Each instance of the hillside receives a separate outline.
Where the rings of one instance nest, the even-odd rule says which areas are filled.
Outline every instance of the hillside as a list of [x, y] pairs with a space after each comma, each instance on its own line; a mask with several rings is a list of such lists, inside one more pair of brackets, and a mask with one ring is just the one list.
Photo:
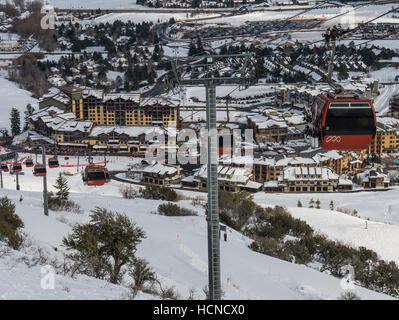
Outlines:
[[[65, 249], [61, 245], [62, 238], [70, 231], [73, 224], [89, 221], [89, 211], [98, 206], [126, 213], [134, 221], [146, 231], [147, 237], [138, 248], [137, 256], [147, 259], [158, 275], [166, 285], [175, 287], [182, 297], [187, 297], [190, 289], [195, 287], [197, 298], [204, 299], [202, 289], [207, 283], [207, 262], [206, 223], [203, 211], [185, 202], [184, 206], [194, 209], [201, 215], [197, 217], [167, 217], [153, 214], [161, 202], [149, 200], [127, 200], [119, 197], [101, 196], [94, 194], [73, 194], [71, 198], [83, 208], [85, 214], [61, 213], [50, 212], [49, 218], [43, 215], [41, 206], [42, 196], [40, 192], [21, 192], [6, 190], [0, 193], [9, 197], [17, 204], [17, 211], [25, 223], [25, 231], [33, 241], [50, 252], [57, 248], [57, 256]], [[228, 242], [221, 242], [222, 266], [222, 284], [226, 299], [336, 299], [342, 292], [339, 279], [323, 274], [304, 266], [290, 263], [253, 252], [247, 247], [251, 240], [234, 231], [228, 230]], [[19, 263], [14, 267], [9, 267], [11, 258], [1, 257], [0, 277], [8, 280], [3, 284], [3, 299], [18, 297], [30, 299], [64, 298], [73, 299], [87, 299], [91, 291], [96, 292], [96, 299], [119, 299], [125, 297], [126, 289], [122, 287], [111, 286], [104, 282], [85, 277], [78, 281], [74, 281], [65, 277], [57, 277], [56, 284], [57, 292], [42, 291], [39, 286], [40, 280], [39, 268], [28, 269]], [[356, 288], [357, 294], [364, 299], [385, 299], [389, 297], [361, 288]], [[7, 284], [12, 279], [18, 279], [11, 289]], [[70, 292], [64, 291], [62, 287], [68, 287]], [[21, 194], [24, 201], [19, 201]], [[22, 276], [15, 277], [15, 273]]]

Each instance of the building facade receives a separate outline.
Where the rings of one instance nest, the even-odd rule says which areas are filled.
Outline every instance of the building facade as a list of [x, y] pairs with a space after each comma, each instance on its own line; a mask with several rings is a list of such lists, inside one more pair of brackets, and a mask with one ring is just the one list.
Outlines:
[[67, 85], [60, 88], [60, 91], [51, 95], [44, 97], [39, 103], [40, 108], [55, 106], [62, 109], [66, 112], [70, 112], [74, 114], [75, 120], [90, 121], [97, 125], [110, 126], [151, 126], [178, 127], [179, 123], [179, 105], [178, 101], [162, 97], [150, 98], [141, 98], [139, 94], [107, 94], [101, 90], [85, 89], [73, 86]]

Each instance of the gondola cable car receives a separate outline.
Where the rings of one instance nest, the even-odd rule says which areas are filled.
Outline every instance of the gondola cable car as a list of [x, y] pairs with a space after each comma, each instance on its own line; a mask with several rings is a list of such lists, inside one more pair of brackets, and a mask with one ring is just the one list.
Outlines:
[[330, 150], [343, 150], [358, 151], [366, 149], [370, 144], [376, 133], [376, 114], [371, 100], [364, 98], [354, 93], [344, 92], [339, 93], [324, 93], [317, 96], [311, 108], [311, 123], [310, 128], [311, 136], [318, 139], [323, 149]]
[[8, 165], [6, 163], [2, 163], [1, 166], [1, 170], [4, 172], [8, 172], [9, 170]]
[[58, 157], [56, 156], [49, 158], [48, 163], [49, 168], [58, 168], [59, 166], [59, 164]]
[[46, 166], [42, 164], [36, 164], [34, 167], [33, 172], [34, 176], [46, 176], [47, 172]]
[[15, 174], [16, 173], [22, 172], [22, 166], [20, 162], [17, 161], [13, 163], [12, 166], [12, 170]]
[[104, 167], [91, 164], [85, 168], [83, 175], [83, 182], [89, 186], [101, 186], [111, 181], [110, 180], [109, 171]]
[[341, 86], [332, 79], [333, 61], [335, 49], [335, 40], [345, 32], [334, 27], [323, 35], [328, 46], [331, 43], [332, 54], [329, 62], [328, 79], [329, 85], [333, 88], [334, 92], [323, 93], [318, 95], [308, 111], [307, 109], [305, 117], [309, 123], [307, 132], [314, 140], [311, 146], [316, 147], [321, 145], [323, 149], [330, 150], [337, 150], [360, 151], [368, 148], [372, 141], [376, 133], [376, 114], [371, 100], [365, 98], [354, 92], [348, 92]]
[[25, 162], [25, 166], [28, 167], [33, 167], [34, 165], [33, 160], [30, 158], [28, 158]]

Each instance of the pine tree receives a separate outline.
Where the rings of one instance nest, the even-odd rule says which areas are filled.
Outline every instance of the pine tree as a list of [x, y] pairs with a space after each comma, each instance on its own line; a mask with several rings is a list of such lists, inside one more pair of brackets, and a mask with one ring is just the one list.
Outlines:
[[311, 200], [309, 202], [309, 208], [314, 208], [314, 201], [312, 197]]
[[298, 200], [297, 205], [297, 207], [302, 207], [302, 204], [300, 200]]
[[330, 205], [330, 210], [333, 211], [334, 209], [334, 204], [333, 200], [331, 200]]
[[320, 209], [320, 205], [321, 203], [319, 199], [317, 199], [316, 204], [316, 208], [319, 209]]
[[65, 177], [64, 178], [60, 172], [59, 175], [54, 186], [54, 188], [56, 188], [58, 190], [56, 194], [59, 199], [63, 201], [64, 201], [68, 200], [69, 192], [70, 188], [68, 186], [67, 181]]
[[26, 107], [26, 110], [24, 112], [25, 115], [24, 120], [24, 124], [23, 131], [27, 131], [29, 128], [29, 117], [33, 114], [35, 110], [31, 105], [32, 104], [28, 104]]
[[13, 136], [17, 135], [21, 133], [21, 128], [20, 113], [16, 108], [12, 108], [10, 116], [11, 126], [11, 132]]

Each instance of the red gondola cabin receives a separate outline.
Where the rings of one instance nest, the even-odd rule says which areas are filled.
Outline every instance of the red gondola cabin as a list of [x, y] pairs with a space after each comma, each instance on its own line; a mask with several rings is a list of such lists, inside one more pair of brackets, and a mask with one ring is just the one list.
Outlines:
[[34, 168], [33, 172], [34, 176], [46, 176], [47, 173], [46, 166], [45, 166], [41, 164], [36, 164], [34, 167]]
[[33, 160], [31, 159], [27, 159], [25, 162], [25, 166], [28, 167], [33, 167], [34, 165]]
[[351, 94], [332, 96], [328, 94], [321, 94], [317, 96], [312, 108], [312, 121], [313, 135], [319, 137], [323, 149], [332, 150], [341, 150], [360, 151], [368, 148], [376, 132], [376, 116], [374, 108], [370, 100]]
[[59, 162], [57, 157], [53, 157], [48, 160], [48, 164], [49, 168], [58, 168], [59, 166]]
[[83, 176], [83, 182], [89, 186], [101, 186], [105, 184], [106, 183], [110, 182], [109, 172], [108, 171], [105, 167], [93, 165], [91, 165], [86, 167]]
[[8, 172], [9, 171], [8, 166], [6, 163], [2, 163], [1, 166], [1, 170], [4, 172]]
[[12, 171], [16, 173], [22, 172], [22, 167], [21, 163], [17, 162], [13, 164], [12, 167]]

